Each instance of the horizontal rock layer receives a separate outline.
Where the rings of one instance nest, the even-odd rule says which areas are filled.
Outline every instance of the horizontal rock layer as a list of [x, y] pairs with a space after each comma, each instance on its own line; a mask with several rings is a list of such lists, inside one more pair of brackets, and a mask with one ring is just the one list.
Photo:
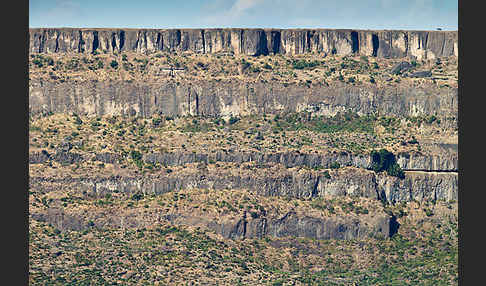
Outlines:
[[183, 115], [219, 116], [243, 115], [309, 111], [314, 115], [333, 116], [338, 112], [351, 111], [363, 115], [372, 113], [403, 118], [409, 116], [427, 116], [433, 114], [440, 118], [449, 117], [457, 118], [458, 109], [458, 93], [456, 88], [438, 88], [434, 86], [420, 88], [416, 87], [387, 87], [383, 88], [345, 85], [335, 86], [314, 86], [310, 88], [294, 84], [286, 85], [279, 83], [251, 83], [235, 81], [225, 83], [201, 81], [188, 83], [160, 82], [128, 82], [124, 81], [102, 82], [97, 81], [77, 82], [45, 82], [37, 80], [29, 82], [29, 111], [32, 115], [44, 113], [68, 113], [73, 112], [92, 116], [113, 115], [126, 115], [148, 117], [157, 114], [170, 116]]
[[355, 54], [388, 58], [414, 57], [420, 59], [453, 56], [458, 56], [458, 31], [413, 31], [391, 30], [309, 29], [147, 29], [96, 29], [74, 28], [30, 28], [29, 33], [29, 52], [34, 53], [92, 53], [96, 51], [119, 52], [128, 51], [142, 53], [151, 53], [159, 51], [177, 52], [190, 51], [200, 53], [228, 53], [252, 55], [321, 53], [345, 55]]
[[383, 173], [376, 173], [362, 169], [349, 167], [343, 169], [330, 171], [330, 177], [324, 172], [320, 171], [272, 170], [265, 168], [260, 168], [255, 174], [255, 170], [241, 170], [237, 173], [220, 170], [214, 172], [192, 171], [167, 174], [158, 173], [157, 177], [121, 177], [99, 178], [70, 178], [60, 179], [36, 177], [30, 177], [30, 187], [38, 189], [42, 192], [67, 188], [91, 197], [101, 197], [114, 191], [126, 193], [160, 194], [172, 191], [187, 189], [246, 189], [263, 196], [285, 196], [297, 198], [306, 198], [332, 196], [364, 197], [386, 201], [390, 203], [414, 201], [457, 201], [458, 195], [458, 174], [454, 172], [443, 173], [431, 172], [407, 171], [403, 180]]
[[[270, 164], [272, 163], [281, 164], [287, 168], [300, 167], [319, 168], [330, 168], [333, 163], [339, 163], [340, 167], [350, 166], [360, 168], [371, 169], [372, 160], [371, 156], [362, 154], [357, 155], [345, 152], [333, 152], [321, 154], [313, 153], [289, 152], [266, 153], [256, 152], [228, 152], [218, 151], [214, 153], [175, 152], [161, 153], [152, 153], [143, 155], [143, 161], [150, 163], [158, 163], [167, 166], [181, 166], [191, 163], [196, 163], [227, 162], [240, 164], [247, 162], [253, 162], [257, 164]], [[450, 152], [443, 154], [428, 155], [416, 152], [402, 152], [397, 155], [396, 159], [401, 168], [405, 170], [447, 172], [458, 172], [457, 157], [457, 153]], [[116, 164], [122, 159], [121, 155], [113, 153], [98, 153], [93, 156], [83, 156], [75, 152], [65, 152], [61, 151], [51, 154], [46, 151], [29, 153], [29, 164], [36, 164], [50, 161], [54, 161], [65, 164], [71, 164], [83, 161], [89, 159], [105, 163]]]
[[228, 219], [218, 219], [206, 217], [197, 217], [180, 214], [167, 214], [161, 211], [155, 215], [148, 217], [139, 213], [121, 214], [110, 212], [93, 215], [88, 219], [92, 224], [81, 214], [71, 214], [57, 208], [49, 208], [48, 211], [32, 213], [32, 219], [49, 223], [60, 230], [85, 230], [91, 227], [112, 229], [119, 228], [142, 228], [152, 226], [162, 222], [168, 222], [179, 225], [190, 225], [207, 227], [226, 238], [236, 239], [251, 238], [262, 238], [267, 236], [278, 237], [305, 237], [317, 239], [360, 239], [372, 237], [377, 238], [383, 238], [390, 237], [396, 231], [393, 226], [395, 219], [384, 213], [378, 215], [344, 216], [322, 217], [315, 217], [299, 215], [294, 212], [289, 212], [281, 217], [270, 217], [266, 216], [255, 218], [245, 216]]

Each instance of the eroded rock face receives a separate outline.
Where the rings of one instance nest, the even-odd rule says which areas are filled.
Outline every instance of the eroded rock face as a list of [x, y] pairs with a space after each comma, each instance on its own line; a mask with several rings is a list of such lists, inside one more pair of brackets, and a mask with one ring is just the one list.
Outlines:
[[279, 171], [260, 169], [256, 172], [249, 170], [232, 173], [222, 170], [217, 170], [212, 172], [194, 171], [186, 171], [149, 177], [127, 177], [115, 176], [107, 178], [69, 178], [59, 179], [36, 177], [29, 178], [31, 187], [39, 188], [44, 192], [68, 186], [73, 190], [88, 197], [100, 198], [115, 191], [130, 194], [153, 194], [157, 195], [173, 191], [188, 189], [246, 189], [264, 196], [280, 196], [298, 198], [311, 198], [329, 196], [341, 197], [345, 196], [360, 197], [382, 200], [390, 203], [416, 201], [457, 201], [458, 195], [458, 173], [454, 172], [443, 173], [412, 171], [406, 172], [404, 180], [384, 174], [357, 168], [346, 168], [338, 170], [330, 171], [330, 177], [324, 172], [297, 170], [283, 170]]
[[341, 55], [355, 54], [388, 58], [397, 58], [411, 56], [421, 59], [454, 56], [458, 56], [458, 44], [457, 31], [386, 31], [315, 29], [91, 29], [69, 28], [31, 28], [29, 32], [29, 52], [34, 53], [91, 53], [95, 51], [105, 51], [109, 52], [124, 51], [141, 52], [139, 53], [162, 51], [191, 51], [199, 53], [207, 53], [230, 52], [237, 54], [258, 55], [276, 54], [333, 53]]
[[[214, 153], [175, 152], [159, 153], [151, 153], [143, 155], [143, 161], [151, 163], [158, 163], [167, 166], [181, 166], [191, 163], [197, 163], [224, 162], [240, 164], [250, 162], [254, 162], [258, 164], [281, 164], [287, 168], [300, 167], [319, 168], [330, 168], [333, 163], [338, 163], [342, 167], [350, 166], [358, 168], [371, 169], [371, 156], [363, 154], [355, 154], [344, 152], [332, 152], [319, 154], [313, 153], [291, 152], [266, 153], [256, 152], [226, 152], [218, 151]], [[448, 152], [433, 154], [424, 154], [416, 152], [404, 152], [397, 154], [396, 159], [399, 166], [406, 171], [421, 171], [454, 172], [458, 172], [457, 152]], [[89, 158], [73, 151], [67, 152], [59, 152], [54, 154], [50, 154], [44, 150], [39, 152], [31, 152], [29, 155], [29, 164], [35, 164], [47, 162], [50, 160], [66, 164], [72, 164]], [[91, 160], [105, 163], [118, 164], [122, 158], [121, 154], [107, 152], [93, 154]]]
[[370, 238], [370, 237], [382, 239], [392, 236], [396, 231], [389, 227], [394, 218], [383, 212], [378, 214], [355, 216], [348, 215], [328, 217], [324, 216], [316, 217], [298, 214], [292, 211], [288, 212], [282, 216], [271, 214], [255, 218], [242, 217], [237, 215], [233, 217], [221, 219], [207, 216], [193, 216], [181, 213], [167, 214], [160, 211], [155, 215], [148, 217], [137, 211], [122, 214], [118, 211], [111, 210], [92, 213], [78, 213], [68, 212], [60, 208], [52, 207], [44, 211], [32, 213], [32, 218], [38, 221], [47, 222], [61, 231], [70, 230], [82, 231], [93, 227], [100, 229], [133, 228], [143, 228], [166, 222], [205, 227], [226, 238], [235, 239], [274, 237], [302, 237], [318, 239], [339, 239], [344, 240]]
[[280, 83], [251, 83], [236, 81], [224, 83], [202, 81], [189, 83], [159, 82], [148, 83], [119, 81], [109, 82], [67, 82], [63, 83], [32, 81], [29, 84], [29, 112], [33, 115], [50, 112], [57, 113], [68, 113], [72, 112], [92, 116], [115, 115], [132, 115], [142, 117], [149, 117], [155, 114], [171, 116], [184, 115], [215, 116], [229, 116], [309, 111], [316, 116], [333, 116], [340, 112], [350, 111], [363, 115], [379, 112], [383, 115], [403, 118], [409, 116], [427, 116], [434, 113], [439, 118], [456, 116], [458, 109], [458, 89], [450, 88], [437, 89], [434, 85], [429, 88], [405, 87], [384, 88], [349, 86], [318, 86], [310, 88], [293, 84], [287, 86]]

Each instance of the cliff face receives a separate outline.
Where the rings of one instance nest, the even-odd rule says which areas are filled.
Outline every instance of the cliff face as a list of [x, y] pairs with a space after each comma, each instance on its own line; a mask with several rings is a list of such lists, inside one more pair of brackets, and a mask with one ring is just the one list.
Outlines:
[[172, 82], [156, 82], [152, 83], [119, 81], [107, 82], [66, 82], [62, 83], [31, 81], [29, 88], [29, 108], [32, 115], [46, 112], [63, 113], [75, 112], [92, 116], [113, 115], [125, 115], [149, 117], [155, 114], [172, 115], [229, 116], [285, 112], [309, 111], [316, 115], [332, 116], [341, 111], [352, 111], [362, 115], [378, 112], [382, 115], [403, 117], [435, 114], [437, 117], [457, 116], [457, 89], [449, 88], [418, 88], [412, 87], [372, 88], [348, 86], [336, 87], [317, 86], [310, 88], [293, 84], [287, 86], [277, 83], [247, 83], [239, 81], [233, 81], [229, 83], [217, 82], [183, 82], [179, 84]]
[[[371, 169], [372, 161], [370, 155], [356, 155], [347, 152], [319, 154], [295, 152], [275, 153], [245, 152], [238, 152], [228, 153], [224, 152], [208, 153], [168, 152], [166, 153], [152, 153], [143, 155], [144, 161], [152, 163], [158, 163], [167, 166], [181, 166], [192, 163], [226, 162], [240, 164], [248, 162], [254, 162], [258, 164], [282, 164], [285, 168], [301, 167], [316, 168], [320, 167], [329, 169], [332, 164], [337, 162], [341, 166], [350, 166], [358, 168]], [[422, 154], [417, 152], [403, 153], [397, 155], [397, 162], [402, 169], [409, 171], [425, 171], [458, 172], [457, 153], [433, 154]], [[58, 152], [51, 155], [47, 152], [32, 152], [29, 156], [29, 164], [37, 164], [47, 162], [50, 160], [66, 164], [71, 164], [91, 159], [78, 154], [74, 152]], [[105, 163], [115, 164], [122, 158], [117, 153], [95, 153], [93, 160], [99, 161]]]
[[330, 178], [325, 172], [297, 170], [272, 170], [261, 167], [256, 175], [253, 170], [240, 170], [237, 174], [221, 170], [210, 172], [179, 172], [167, 175], [163, 174], [156, 177], [121, 177], [117, 176], [105, 178], [85, 178], [81, 179], [69, 178], [52, 179], [41, 177], [32, 177], [29, 182], [33, 186], [40, 187], [44, 193], [68, 186], [75, 192], [92, 197], [102, 197], [116, 190], [129, 194], [138, 193], [158, 195], [170, 192], [194, 188], [222, 190], [227, 189], [246, 189], [263, 196], [286, 196], [299, 199], [322, 197], [357, 197], [382, 200], [391, 203], [417, 201], [457, 201], [458, 195], [458, 172], [437, 173], [433, 172], [407, 171], [404, 180], [371, 171], [355, 168], [346, 168], [330, 172]]
[[414, 57], [421, 59], [454, 56], [458, 56], [458, 42], [457, 31], [392, 31], [309, 29], [157, 29], [90, 29], [68, 28], [37, 28], [29, 30], [29, 52], [34, 53], [92, 53], [96, 51], [105, 51], [112, 52], [129, 51], [143, 53], [151, 53], [159, 51], [179, 52], [186, 51], [201, 53], [212, 53], [231, 52], [237, 54], [257, 55], [278, 54], [333, 53], [342, 55], [355, 54], [387, 58]]
[[[201, 226], [206, 227], [226, 238], [236, 239], [272, 237], [304, 237], [318, 239], [362, 239], [371, 237], [383, 239], [389, 237], [394, 234], [392, 227], [394, 221], [392, 217], [384, 213], [356, 216], [314, 217], [295, 213], [291, 211], [281, 216], [270, 215], [254, 218], [247, 216], [239, 216], [223, 219], [217, 219], [205, 216], [193, 216], [181, 214], [166, 214], [160, 211], [148, 216], [140, 212], [133, 212], [128, 215], [113, 211], [100, 213], [93, 219], [95, 227], [101, 228], [144, 228], [162, 221], [174, 224]], [[88, 220], [78, 213], [71, 214], [57, 208], [51, 208], [44, 212], [32, 214], [33, 218], [39, 221], [47, 222], [61, 230], [82, 230], [89, 229]]]

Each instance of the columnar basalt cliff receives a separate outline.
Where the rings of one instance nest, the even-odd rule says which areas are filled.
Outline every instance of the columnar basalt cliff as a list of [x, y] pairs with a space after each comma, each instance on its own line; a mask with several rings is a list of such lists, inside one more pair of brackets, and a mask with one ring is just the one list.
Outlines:
[[[103, 29], [51, 28], [29, 30], [29, 100], [30, 126], [29, 179], [33, 220], [50, 223], [62, 231], [119, 228], [142, 228], [160, 224], [204, 226], [227, 238], [304, 237], [319, 239], [342, 239], [385, 238], [397, 233], [397, 217], [384, 209], [417, 202], [454, 205], [458, 197], [457, 124], [458, 101], [457, 78], [457, 31], [393, 31], [306, 29]], [[208, 191], [197, 200], [187, 199], [187, 205], [180, 203], [179, 195], [200, 190]], [[240, 191], [256, 199], [250, 208], [230, 196]], [[356, 214], [350, 213], [345, 206], [335, 213], [333, 205], [346, 201], [353, 208], [366, 201]], [[170, 209], [159, 200], [156, 207], [145, 204], [150, 197], [176, 202]], [[262, 202], [267, 200], [273, 204], [282, 199], [282, 209], [264, 210]], [[213, 206], [209, 193], [225, 196], [224, 203]], [[68, 203], [84, 202], [94, 210], [72, 208]], [[130, 208], [141, 199], [145, 199], [143, 211]], [[108, 205], [131, 201], [117, 210]], [[198, 214], [188, 208], [192, 204], [202, 211]], [[370, 150], [380, 150], [378, 160]]]
[[414, 57], [418, 59], [426, 59], [451, 56], [458, 56], [458, 36], [457, 31], [410, 31], [392, 30], [308, 29], [237, 29], [233, 28], [223, 29], [96, 29], [74, 28], [34, 28], [29, 30], [29, 49], [31, 53], [92, 53], [96, 51], [107, 51], [111, 52], [126, 51], [149, 53], [160, 51], [189, 51], [201, 53], [213, 53], [230, 52], [237, 54], [256, 55], [322, 53], [344, 55], [354, 54], [387, 58]]
[[338, 112], [351, 111], [361, 115], [376, 113], [401, 117], [435, 114], [440, 117], [456, 116], [457, 112], [457, 89], [449, 88], [438, 89], [432, 86], [428, 88], [404, 87], [383, 88], [348, 86], [317, 86], [312, 88], [296, 85], [284, 85], [280, 83], [248, 83], [237, 81], [227, 83], [198, 81], [189, 83], [159, 82], [152, 83], [115, 81], [111, 82], [66, 82], [62, 83], [37, 81], [31, 81], [29, 88], [29, 105], [31, 114], [48, 113], [65, 113], [74, 112], [91, 116], [122, 115], [149, 117], [155, 114], [161, 114], [173, 116], [182, 115], [217, 116], [243, 115], [268, 113], [309, 111], [315, 115], [332, 116]]

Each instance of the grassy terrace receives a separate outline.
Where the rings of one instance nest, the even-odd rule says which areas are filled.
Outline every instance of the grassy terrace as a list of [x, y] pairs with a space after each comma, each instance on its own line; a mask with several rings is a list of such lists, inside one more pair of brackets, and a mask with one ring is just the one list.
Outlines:
[[[389, 69], [404, 59], [384, 59], [362, 56], [347, 56], [312, 54], [289, 56], [282, 55], [270, 56], [261, 56], [198, 54], [188, 53], [172, 54], [160, 52], [148, 55], [134, 53], [81, 55], [77, 54], [66, 55], [62, 54], [31, 54], [29, 58], [29, 75], [31, 79], [41, 78], [45, 80], [63, 82], [69, 80], [94, 80], [102, 81], [106, 80], [149, 81], [167, 78], [178, 81], [205, 80], [227, 81], [234, 79], [241, 79], [249, 82], [260, 81], [265, 82], [272, 81], [286, 84], [293, 83], [310, 86], [315, 85], [331, 85], [336, 82], [342, 82], [353, 85], [394, 86], [398, 85], [411, 86], [419, 86], [425, 83], [434, 83], [439, 87], [457, 87], [457, 58], [431, 59], [418, 61], [408, 60], [413, 66], [409, 72], [420, 71], [431, 71], [433, 76], [424, 78], [412, 78], [403, 73], [391, 74]], [[174, 77], [170, 77], [170, 68], [181, 69], [174, 73]]]
[[[81, 285], [118, 285], [122, 284], [161, 285], [191, 285], [189, 281], [197, 281], [202, 284], [235, 285], [352, 285], [356, 282], [360, 285], [449, 285], [457, 283], [457, 204], [420, 205], [416, 202], [388, 208], [396, 213], [401, 224], [399, 234], [388, 240], [378, 240], [372, 239], [344, 241], [327, 240], [323, 241], [301, 238], [275, 238], [235, 240], [223, 239], [202, 228], [160, 224], [144, 228], [132, 229], [93, 229], [82, 231], [60, 231], [52, 226], [32, 220], [29, 225], [30, 284]], [[174, 202], [172, 192], [163, 197], [132, 200], [126, 211], [136, 208], [150, 211], [152, 203], [189, 203], [189, 192], [185, 198], [179, 193], [180, 201]], [[228, 211], [228, 207], [219, 200], [209, 206], [217, 210]], [[340, 209], [347, 202], [335, 202], [336, 209]], [[265, 203], [250, 199], [251, 204]]]
[[[421, 145], [422, 140], [427, 141], [429, 137], [435, 137], [438, 142], [453, 142], [457, 135], [454, 131], [441, 127], [441, 121], [433, 117], [411, 118], [401, 120], [391, 117], [359, 116], [351, 113], [337, 115], [331, 118], [309, 118], [306, 113], [295, 114], [264, 116], [233, 117], [226, 121], [222, 118], [208, 118], [186, 117], [172, 118], [168, 117], [138, 118], [107, 117], [91, 118], [75, 115], [59, 114], [43, 117], [31, 118], [29, 135], [30, 152], [39, 152], [44, 150], [52, 154], [64, 146], [70, 146], [72, 151], [80, 154], [115, 153], [124, 158], [122, 168], [136, 166], [138, 156], [149, 153], [169, 152], [208, 153], [219, 151], [277, 152], [296, 151], [307, 153], [323, 153], [331, 151], [345, 151], [357, 154], [369, 154], [371, 150], [385, 148], [394, 153], [402, 151], [417, 151], [428, 152]], [[77, 172], [105, 169], [106, 165], [101, 166], [89, 161], [71, 167]], [[157, 170], [156, 166], [138, 165], [142, 170], [148, 172]], [[31, 170], [36, 170], [44, 167], [36, 167]]]

